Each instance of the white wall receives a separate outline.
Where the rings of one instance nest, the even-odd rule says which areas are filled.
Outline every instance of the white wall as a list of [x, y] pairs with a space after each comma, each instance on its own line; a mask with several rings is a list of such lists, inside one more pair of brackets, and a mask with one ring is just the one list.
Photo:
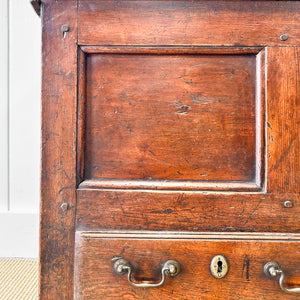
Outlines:
[[40, 140], [40, 94], [41, 84], [40, 80], [41, 58], [41, 27], [40, 20], [35, 13], [28, 0], [0, 0], [0, 94], [1, 98], [0, 105], [0, 242], [0, 257], [38, 257], [38, 226], [39, 192]]

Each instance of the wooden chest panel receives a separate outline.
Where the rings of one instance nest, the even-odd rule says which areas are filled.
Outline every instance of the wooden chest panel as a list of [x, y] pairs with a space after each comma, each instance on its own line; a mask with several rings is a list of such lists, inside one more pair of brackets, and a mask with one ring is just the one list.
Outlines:
[[256, 171], [255, 146], [256, 124], [256, 111], [260, 110], [256, 105], [255, 93], [256, 89], [256, 54], [196, 55], [184, 55], [173, 50], [174, 54], [168, 55], [155, 52], [151, 55], [147, 54], [87, 54], [86, 79], [86, 121], [85, 178], [143, 179], [221, 181], [255, 181]]
[[[264, 263], [277, 260], [287, 274], [286, 286], [299, 285], [300, 148], [299, 53], [300, 34], [299, 27], [300, 1], [193, 1], [171, 0], [157, 1], [45, 0], [42, 5], [43, 33], [42, 138], [40, 299], [274, 299], [293, 299], [297, 296], [281, 291], [277, 280], [270, 281], [263, 272]], [[183, 270], [176, 278], [168, 279], [161, 288], [146, 289], [130, 286], [126, 278], [115, 274], [111, 259], [122, 255], [136, 267], [135, 280], [159, 280], [159, 271], [163, 261], [173, 259], [179, 260]], [[224, 279], [214, 279], [209, 272], [210, 261], [215, 254], [224, 254], [229, 261], [229, 272]]]

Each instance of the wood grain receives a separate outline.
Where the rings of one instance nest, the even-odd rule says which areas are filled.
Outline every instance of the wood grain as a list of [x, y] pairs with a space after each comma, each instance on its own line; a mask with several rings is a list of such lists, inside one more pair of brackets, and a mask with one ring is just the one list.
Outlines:
[[[79, 27], [78, 41], [80, 45], [190, 45], [251, 46], [298, 45], [300, 41], [299, 24], [298, 14], [300, 7], [299, 1], [111, 1], [79, 0], [79, 17], [78, 21]], [[280, 34], [288, 33], [289, 38], [285, 41], [280, 41]]]
[[[263, 273], [263, 265], [269, 261], [278, 261], [287, 273], [287, 284], [299, 284], [300, 182], [299, 133], [299, 47], [300, 40], [299, 23], [300, 1], [167, 1], [147, 0], [143, 1], [45, 0], [42, 7], [43, 37], [41, 226], [40, 245], [40, 299], [293, 299], [297, 296], [281, 292], [277, 281], [268, 280]], [[135, 278], [159, 280], [160, 265], [167, 259], [176, 259], [182, 264], [182, 273], [177, 277], [168, 280], [161, 289], [137, 289], [129, 286], [126, 278], [113, 274], [111, 258], [122, 255], [136, 267]], [[209, 273], [210, 259], [217, 254], [226, 255], [230, 265], [229, 274], [222, 280], [216, 280]], [[61, 27], [64, 23], [69, 30], [63, 34]], [[288, 39], [279, 39], [285, 33]]]
[[[284, 268], [287, 275], [286, 284], [299, 284], [300, 272], [295, 267], [295, 262], [300, 262], [300, 257], [298, 241], [288, 242], [284, 241], [238, 240], [225, 241], [227, 240], [200, 239], [186, 240], [183, 236], [173, 239], [156, 238], [146, 239], [141, 234], [135, 238], [117, 238], [118, 235], [108, 234], [106, 238], [91, 234], [83, 235], [77, 233], [75, 285], [75, 299], [237, 299], [298, 299], [297, 295], [284, 293], [280, 288], [278, 282], [268, 279], [263, 272], [263, 265], [269, 261], [276, 261]], [[126, 276], [121, 276], [114, 273], [112, 258], [120, 256], [130, 261], [136, 270], [134, 276], [135, 280], [159, 280], [161, 264], [170, 259], [176, 259], [181, 265], [181, 271], [179, 275], [173, 278], [167, 278], [163, 287], [143, 289], [130, 286]], [[211, 276], [209, 269], [211, 260], [217, 253], [225, 256], [229, 263], [229, 271], [224, 279], [216, 279]]]
[[79, 189], [108, 189], [149, 190], [155, 190], [194, 191], [224, 191], [241, 192], [262, 191], [261, 187], [254, 182], [233, 182], [211, 181], [191, 181], [183, 180], [179, 181], [173, 180], [133, 180], [105, 179], [93, 179], [82, 181], [79, 185]]
[[[82, 230], [97, 229], [159, 230], [186, 231], [255, 232], [300, 232], [299, 220], [300, 214], [300, 199], [299, 194], [284, 194], [278, 195], [274, 194], [252, 193], [179, 192], [163, 191], [156, 192], [152, 191], [114, 190], [89, 190], [79, 189], [77, 193], [77, 228]], [[294, 202], [294, 206], [290, 208], [284, 207], [283, 202], [288, 199]]]
[[[76, 197], [75, 191], [76, 185], [76, 100], [77, 70], [77, 47], [76, 43], [77, 31], [77, 23], [76, 19], [77, 9], [77, 2], [73, 0], [56, 1], [48, 0], [43, 2], [43, 15], [42, 19], [43, 29], [43, 44], [42, 99], [42, 158], [41, 197], [40, 252], [40, 299], [73, 299], [73, 293], [74, 232], [74, 228]], [[61, 30], [61, 24], [69, 23], [70, 29], [64, 39]], [[66, 203], [68, 208], [65, 212], [61, 208], [62, 203]]]
[[85, 178], [150, 179], [217, 181], [255, 181], [256, 171], [256, 107], [255, 90], [256, 56], [248, 54], [242, 55], [196, 55], [88, 54], [87, 59], [87, 84], [86, 117]]
[[267, 84], [267, 145], [268, 151], [267, 155], [268, 165], [267, 188], [269, 192], [290, 193], [299, 193], [300, 189], [300, 122], [300, 96], [299, 92], [300, 88], [300, 47], [294, 47], [283, 48], [279, 47], [272, 47], [267, 50], [267, 57], [268, 63], [267, 71], [268, 75]]
[[78, 47], [78, 63], [77, 67], [78, 71], [78, 77], [77, 100], [77, 152], [76, 150], [77, 158], [77, 182], [80, 183], [84, 178], [85, 151], [86, 135], [85, 124], [86, 126], [86, 60], [85, 53]]

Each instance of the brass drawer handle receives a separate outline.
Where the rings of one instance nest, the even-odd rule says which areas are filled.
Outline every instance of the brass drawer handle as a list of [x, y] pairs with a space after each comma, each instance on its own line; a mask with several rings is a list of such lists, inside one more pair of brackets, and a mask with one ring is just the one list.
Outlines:
[[279, 284], [282, 290], [289, 293], [300, 293], [300, 287], [290, 288], [285, 287], [283, 283], [285, 276], [285, 275], [282, 269], [278, 263], [276, 262], [269, 262], [265, 264], [264, 268], [264, 272], [267, 277], [271, 279], [272, 279], [280, 275], [279, 282]]
[[132, 280], [132, 274], [133, 268], [130, 263], [126, 259], [120, 258], [115, 261], [114, 265], [114, 269], [117, 274], [121, 275], [127, 273], [128, 275], [128, 280], [130, 284], [136, 287], [147, 288], [159, 287], [160, 286], [164, 283], [166, 275], [173, 277], [180, 273], [180, 265], [177, 261], [173, 260], [169, 260], [165, 262], [161, 270], [161, 274], [162, 276], [161, 281], [157, 283], [153, 283], [146, 281], [139, 282], [137, 283]]

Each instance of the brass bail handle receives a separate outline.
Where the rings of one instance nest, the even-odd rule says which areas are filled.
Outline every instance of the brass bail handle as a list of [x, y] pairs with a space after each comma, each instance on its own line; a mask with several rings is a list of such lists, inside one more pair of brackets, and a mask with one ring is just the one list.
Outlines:
[[300, 287], [289, 288], [285, 287], [283, 283], [284, 281], [285, 276], [284, 272], [280, 266], [277, 262], [269, 262], [265, 264], [264, 268], [264, 272], [266, 276], [270, 279], [276, 278], [279, 274], [280, 275], [279, 282], [280, 288], [284, 291], [290, 293], [300, 293]]
[[134, 282], [132, 279], [132, 275], [133, 269], [131, 264], [126, 259], [120, 258], [115, 261], [114, 266], [114, 270], [117, 274], [122, 275], [127, 273], [128, 275], [128, 280], [131, 285], [136, 287], [145, 288], [149, 288], [158, 287], [162, 285], [163, 285], [164, 281], [165, 281], [166, 275], [173, 277], [179, 274], [180, 270], [180, 265], [177, 261], [173, 260], [169, 260], [164, 263], [162, 268], [161, 271], [161, 275], [162, 277], [159, 283], [153, 283], [146, 281], [138, 282]]

